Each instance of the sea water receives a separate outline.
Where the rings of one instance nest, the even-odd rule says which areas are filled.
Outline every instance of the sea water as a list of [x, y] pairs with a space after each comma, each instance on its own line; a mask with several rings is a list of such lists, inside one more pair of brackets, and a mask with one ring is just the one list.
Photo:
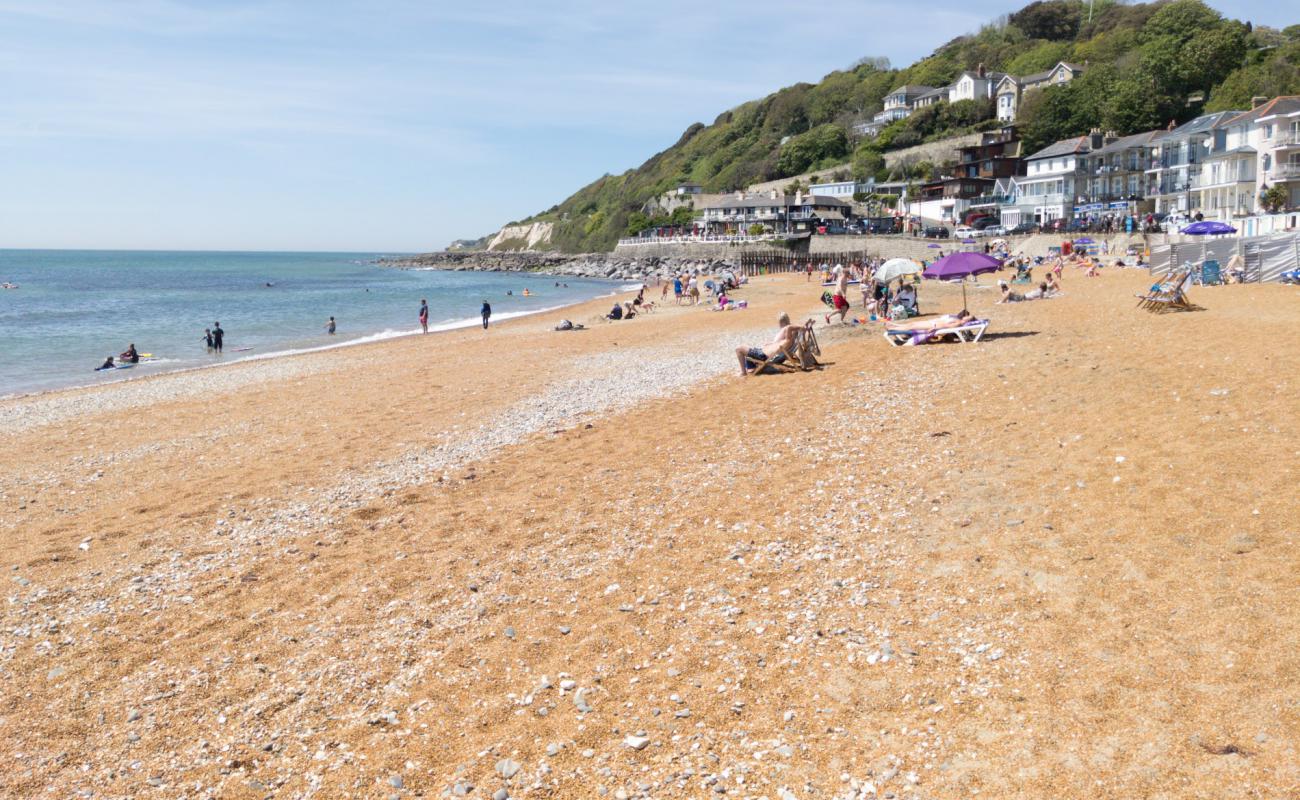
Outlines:
[[[511, 273], [395, 269], [378, 265], [381, 254], [212, 252], [0, 250], [0, 281], [19, 285], [17, 289], [0, 290], [0, 396], [74, 385], [93, 384], [153, 373], [417, 333], [420, 299], [428, 300], [430, 331], [479, 323], [479, 309], [485, 299], [492, 305], [494, 321], [555, 308], [616, 292], [622, 284], [603, 280]], [[128, 370], [94, 371], [109, 355], [117, 356], [131, 343], [154, 359]], [[218, 320], [225, 332], [223, 355], [207, 351], [203, 332]], [[329, 316], [336, 317], [336, 335], [325, 332]]]

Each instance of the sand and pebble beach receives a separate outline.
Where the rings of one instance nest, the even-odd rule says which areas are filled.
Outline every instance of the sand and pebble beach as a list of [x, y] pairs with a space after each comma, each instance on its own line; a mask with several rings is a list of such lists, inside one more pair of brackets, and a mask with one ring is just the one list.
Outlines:
[[[607, 300], [509, 323], [0, 401], [0, 529], [8, 540], [0, 621], [0, 795], [19, 797], [663, 797], [832, 798], [1289, 796], [1300, 789], [1296, 537], [1296, 292], [1278, 284], [1197, 289], [1198, 312], [1155, 316], [1132, 308], [1147, 275], [1113, 270], [1094, 280], [1067, 272], [1063, 298], [1001, 307], [989, 287], [970, 290], [971, 310], [994, 321], [979, 344], [891, 348], [875, 326], [822, 326], [819, 287], [800, 276], [757, 277], [741, 293], [744, 312], [668, 306], [624, 323], [600, 322]], [[768, 341], [778, 312], [818, 318], [825, 370], [739, 378], [733, 348]], [[959, 288], [924, 285], [925, 312], [960, 308]], [[560, 315], [589, 329], [552, 332]]]

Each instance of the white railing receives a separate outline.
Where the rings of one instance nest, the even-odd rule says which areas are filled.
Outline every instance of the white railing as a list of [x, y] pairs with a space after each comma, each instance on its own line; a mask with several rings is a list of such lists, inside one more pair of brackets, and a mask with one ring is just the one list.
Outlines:
[[787, 238], [785, 234], [768, 233], [759, 235], [741, 234], [724, 235], [720, 234], [685, 235], [663, 237], [635, 237], [623, 238], [618, 241], [619, 246], [628, 246], [654, 244], [720, 243], [741, 243], [771, 241]]
[[1276, 163], [1271, 171], [1272, 175], [1276, 178], [1291, 178], [1300, 177], [1300, 163]]

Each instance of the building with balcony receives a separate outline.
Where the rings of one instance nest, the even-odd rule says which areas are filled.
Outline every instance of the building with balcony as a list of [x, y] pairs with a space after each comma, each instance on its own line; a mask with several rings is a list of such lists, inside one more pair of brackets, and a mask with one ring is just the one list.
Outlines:
[[1232, 119], [1242, 115], [1243, 111], [1225, 111], [1203, 115], [1170, 130], [1152, 148], [1151, 161], [1146, 171], [1149, 177], [1148, 192], [1153, 201], [1153, 210], [1158, 213], [1190, 213], [1195, 208], [1192, 197], [1192, 182], [1199, 176], [1206, 157], [1210, 154], [1216, 130], [1225, 128]]
[[1253, 118], [1254, 129], [1252, 142], [1258, 152], [1256, 176], [1256, 198], [1271, 186], [1282, 185], [1287, 190], [1286, 209], [1300, 208], [1300, 96], [1282, 96], [1258, 105], [1242, 117]]
[[997, 131], [982, 133], [980, 143], [957, 148], [957, 161], [955, 172], [958, 177], [995, 180], [1024, 174], [1025, 167], [1021, 155], [1021, 142], [1013, 125], [1007, 125]]
[[1091, 150], [1084, 158], [1085, 178], [1080, 187], [1080, 206], [1075, 209], [1080, 213], [1107, 213], [1142, 214], [1152, 210], [1153, 204], [1147, 197], [1154, 182], [1147, 169], [1159, 142], [1168, 134], [1168, 130], [1157, 130], [1120, 137], [1110, 132], [1103, 137], [1106, 142], [1099, 148]]
[[815, 222], [844, 222], [851, 216], [851, 204], [839, 198], [798, 193], [792, 196], [779, 193], [775, 190], [766, 193], [752, 194], [741, 192], [725, 196], [720, 200], [706, 205], [696, 223], [698, 227], [711, 234], [744, 233], [752, 224], [762, 224], [777, 233], [795, 233], [806, 230]]
[[1086, 156], [1094, 147], [1099, 149], [1109, 143], [1100, 132], [1057, 142], [1025, 158], [1025, 176], [1014, 179], [1013, 202], [1002, 207], [1001, 219], [1003, 226], [1012, 227], [1026, 222], [1043, 223], [1072, 216], [1074, 207], [1087, 177], [1085, 169]]

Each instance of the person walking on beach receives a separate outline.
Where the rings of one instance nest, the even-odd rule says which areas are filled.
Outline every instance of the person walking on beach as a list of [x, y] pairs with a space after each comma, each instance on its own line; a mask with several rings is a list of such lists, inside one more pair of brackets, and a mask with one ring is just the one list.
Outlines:
[[422, 299], [418, 317], [423, 333], [427, 334], [428, 330], [428, 321], [429, 311], [426, 299]]
[[830, 314], [825, 315], [825, 321], [829, 325], [831, 315], [836, 313], [840, 314], [840, 322], [843, 323], [850, 308], [847, 298], [848, 274], [843, 268], [837, 265], [835, 287], [832, 298], [833, 310]]
[[223, 349], [224, 330], [221, 327], [219, 321], [215, 321], [211, 331], [212, 339], [212, 346], [216, 353], [221, 353]]
[[329, 335], [334, 335], [336, 332], [336, 324], [335, 317], [330, 316], [326, 325], [326, 330]]
[[488, 301], [484, 300], [481, 308], [481, 312], [483, 329], [488, 329], [490, 317], [492, 312], [491, 307]]

